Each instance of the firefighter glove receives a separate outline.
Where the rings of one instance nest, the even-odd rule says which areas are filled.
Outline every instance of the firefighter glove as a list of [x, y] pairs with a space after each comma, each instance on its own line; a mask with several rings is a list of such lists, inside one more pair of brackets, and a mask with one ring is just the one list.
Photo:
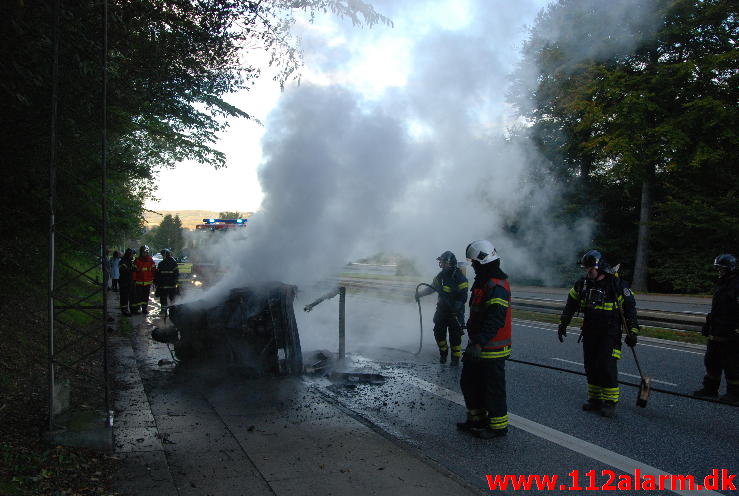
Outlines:
[[626, 334], [624, 341], [628, 346], [633, 348], [637, 343], [637, 335], [636, 333], [632, 331], [628, 331]]
[[567, 334], [567, 330], [568, 322], [564, 321], [561, 321], [558, 327], [558, 338], [560, 342], [564, 342], [564, 338]]
[[702, 335], [708, 337], [710, 333], [711, 327], [711, 315], [709, 312], [706, 317], [706, 321], [702, 327], [701, 331]]
[[481, 357], [482, 349], [480, 345], [469, 343], [464, 353], [465, 360], [479, 360]]

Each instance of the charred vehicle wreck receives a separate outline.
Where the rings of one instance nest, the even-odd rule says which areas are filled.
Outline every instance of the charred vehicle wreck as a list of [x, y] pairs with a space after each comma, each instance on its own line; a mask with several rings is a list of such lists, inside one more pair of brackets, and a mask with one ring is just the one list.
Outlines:
[[301, 345], [293, 308], [297, 287], [275, 281], [231, 290], [225, 299], [217, 301], [203, 299], [170, 307], [170, 317], [174, 327], [155, 329], [151, 336], [156, 340], [170, 345], [176, 360], [185, 364], [197, 363], [221, 366], [248, 376], [301, 374], [303, 369]]

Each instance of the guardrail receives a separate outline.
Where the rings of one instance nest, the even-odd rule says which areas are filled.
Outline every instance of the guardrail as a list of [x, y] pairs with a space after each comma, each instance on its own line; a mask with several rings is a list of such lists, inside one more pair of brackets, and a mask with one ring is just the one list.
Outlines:
[[[638, 308], [638, 317], [641, 325], [679, 330], [700, 332], [702, 326], [705, 321], [705, 314], [696, 312], [672, 312], [642, 308]], [[404, 295], [411, 299], [416, 286], [415, 282], [396, 281], [379, 279], [351, 278], [340, 278], [337, 283], [349, 290], [366, 291], [395, 296]], [[525, 298], [516, 298], [514, 293], [512, 304], [513, 308], [548, 314], [560, 314], [564, 305], [564, 301], [551, 299]]]

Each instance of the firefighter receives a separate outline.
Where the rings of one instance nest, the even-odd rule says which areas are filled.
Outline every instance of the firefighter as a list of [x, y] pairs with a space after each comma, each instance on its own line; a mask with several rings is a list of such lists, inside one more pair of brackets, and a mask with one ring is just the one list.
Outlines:
[[143, 314], [148, 314], [148, 305], [149, 295], [154, 276], [156, 265], [149, 253], [149, 247], [143, 244], [139, 250], [139, 255], [134, 261], [135, 272], [134, 273], [134, 291], [133, 302], [131, 303], [132, 313], [137, 314], [140, 309]]
[[560, 342], [564, 342], [567, 332], [567, 326], [576, 312], [583, 311], [582, 334], [584, 363], [588, 384], [588, 399], [582, 406], [582, 410], [598, 412], [605, 417], [613, 417], [620, 395], [617, 364], [621, 356], [621, 329], [624, 321], [627, 331], [624, 341], [630, 347], [636, 346], [639, 327], [637, 319], [635, 298], [625, 282], [617, 276], [618, 265], [613, 269], [598, 250], [590, 250], [581, 257], [580, 266], [586, 271], [586, 275], [579, 279], [570, 290], [565, 307], [560, 317], [558, 336]]
[[500, 269], [500, 259], [492, 243], [487, 240], [478, 240], [467, 246], [466, 256], [471, 262], [475, 275], [470, 300], [470, 314], [467, 322], [468, 342], [463, 358], [464, 364], [461, 375], [460, 383], [467, 410], [467, 421], [457, 424], [458, 429], [471, 432], [475, 436], [487, 439], [505, 436], [508, 430], [508, 420], [506, 396], [505, 363], [511, 352], [511, 294], [507, 275]]
[[[462, 325], [465, 311], [464, 307], [467, 300], [468, 286], [467, 278], [458, 267], [455, 255], [450, 251], [446, 251], [436, 258], [441, 270], [432, 281], [431, 288], [426, 288], [415, 295], [416, 302], [421, 297], [437, 292], [438, 296], [436, 310], [433, 318], [434, 326], [433, 332], [438, 346], [440, 355], [439, 362], [443, 364], [446, 363], [450, 344], [451, 346], [451, 366], [458, 366], [462, 352], [461, 347], [461, 340], [463, 333]], [[447, 343], [447, 330], [448, 329], [449, 340]]]
[[122, 314], [126, 316], [131, 316], [131, 309], [129, 305], [134, 294], [134, 287], [133, 276], [135, 269], [133, 261], [133, 255], [134, 251], [130, 248], [126, 248], [123, 256], [120, 260], [119, 267], [119, 292], [120, 306]]
[[726, 378], [726, 394], [720, 397], [721, 401], [739, 405], [739, 273], [737, 269], [737, 260], [735, 256], [730, 254], [723, 254], [715, 257], [714, 264], [718, 272], [718, 280], [713, 296], [711, 310], [701, 331], [708, 339], [704, 361], [706, 372], [703, 381], [703, 387], [692, 394], [696, 396], [714, 398], [718, 397], [722, 371]]
[[160, 251], [163, 258], [158, 265], [154, 277], [154, 283], [156, 287], [155, 295], [160, 298], [161, 308], [161, 314], [166, 317], [167, 314], [168, 304], [173, 301], [177, 293], [178, 287], [178, 282], [179, 274], [177, 261], [173, 258], [170, 249], [164, 249]]

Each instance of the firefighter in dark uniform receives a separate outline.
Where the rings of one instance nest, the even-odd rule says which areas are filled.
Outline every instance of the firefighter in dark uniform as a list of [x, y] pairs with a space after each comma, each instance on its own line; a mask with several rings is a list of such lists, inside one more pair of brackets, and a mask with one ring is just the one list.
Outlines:
[[492, 243], [486, 240], [472, 242], [466, 249], [466, 255], [475, 271], [475, 276], [470, 299], [470, 314], [467, 324], [468, 344], [463, 357], [464, 366], [461, 375], [460, 383], [467, 410], [467, 421], [457, 424], [458, 429], [470, 432], [476, 436], [486, 439], [504, 436], [508, 430], [508, 420], [506, 396], [505, 363], [511, 352], [511, 294], [507, 276], [500, 268], [500, 259]]
[[155, 296], [160, 297], [161, 309], [161, 314], [166, 317], [168, 306], [174, 299], [177, 294], [179, 273], [178, 264], [171, 254], [171, 250], [167, 249], [162, 249], [161, 253], [163, 257], [162, 261], [157, 266], [154, 277], [154, 283], [156, 287]]
[[715, 258], [714, 265], [718, 271], [718, 281], [713, 296], [711, 310], [706, 319], [702, 332], [708, 339], [704, 361], [706, 372], [703, 381], [703, 387], [692, 394], [696, 396], [714, 398], [718, 397], [722, 371], [726, 378], [726, 394], [720, 397], [721, 401], [739, 405], [739, 273], [737, 269], [737, 260], [735, 256], [730, 254], [722, 254]]
[[588, 401], [582, 405], [583, 410], [598, 412], [605, 417], [613, 417], [620, 395], [617, 364], [621, 356], [621, 335], [622, 325], [625, 320], [627, 331], [624, 341], [630, 347], [636, 346], [639, 327], [637, 319], [635, 298], [625, 282], [619, 278], [617, 272], [618, 266], [612, 268], [598, 250], [590, 250], [583, 255], [580, 262], [581, 267], [587, 271], [586, 275], [577, 281], [569, 292], [566, 305], [561, 315], [558, 331], [558, 338], [562, 343], [567, 333], [567, 326], [576, 312], [583, 311], [582, 335], [584, 363], [588, 384]]
[[119, 264], [119, 292], [120, 306], [122, 314], [127, 316], [131, 316], [131, 309], [129, 305], [133, 296], [134, 289], [133, 274], [135, 270], [133, 259], [133, 255], [134, 251], [131, 248], [127, 248]]
[[[433, 289], [428, 287], [416, 293], [416, 302], [421, 297], [436, 292], [438, 296], [436, 311], [433, 318], [434, 326], [433, 332], [440, 352], [440, 363], [446, 363], [450, 345], [451, 347], [451, 366], [458, 366], [461, 355], [461, 339], [463, 334], [462, 323], [464, 322], [465, 304], [467, 300], [468, 286], [468, 280], [457, 266], [457, 259], [451, 251], [446, 251], [437, 258], [441, 270], [434, 279], [431, 285]], [[448, 329], [449, 340], [447, 343], [447, 330]]]

